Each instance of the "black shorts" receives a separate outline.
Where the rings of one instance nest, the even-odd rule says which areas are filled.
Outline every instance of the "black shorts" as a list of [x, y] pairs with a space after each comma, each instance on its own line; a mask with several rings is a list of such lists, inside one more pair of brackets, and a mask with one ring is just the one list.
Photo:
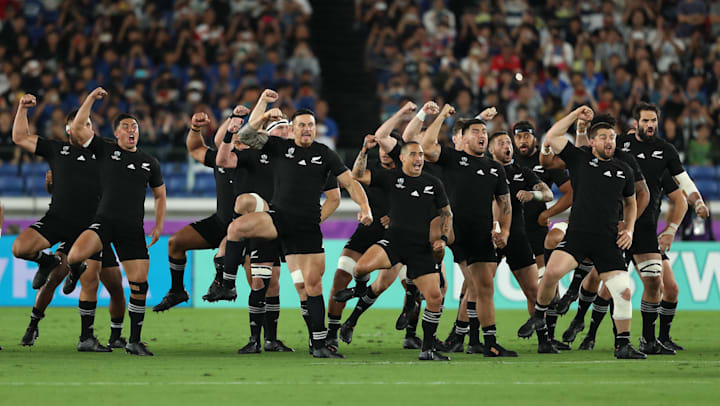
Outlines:
[[498, 249], [497, 252], [498, 257], [497, 261], [499, 264], [503, 256], [505, 257], [511, 271], [516, 271], [531, 265], [535, 264], [535, 259], [527, 235], [523, 232], [511, 232], [506, 247], [502, 249]]
[[544, 247], [545, 239], [548, 233], [548, 227], [526, 227], [527, 238], [530, 244], [532, 251], [532, 253], [536, 256], [544, 255], [545, 248]]
[[598, 273], [620, 270], [626, 270], [624, 251], [616, 245], [616, 236], [608, 234], [606, 235], [572, 230], [568, 230], [562, 242], [558, 244], [556, 250], [560, 250], [572, 255], [579, 265], [584, 259], [589, 258], [593, 262]]
[[[92, 255], [89, 259], [102, 262], [102, 268], [106, 268], [115, 267], [119, 266], [114, 252], [110, 244], [105, 244], [102, 251], [100, 251]], [[68, 255], [74, 241], [69, 242], [71, 243], [61, 242], [55, 252], [60, 252]]]
[[248, 246], [250, 259], [252, 264], [271, 263], [275, 266], [280, 266], [281, 260], [281, 249], [277, 240], [251, 239]]
[[356, 252], [360, 254], [364, 253], [369, 247], [376, 243], [384, 237], [386, 230], [379, 220], [377, 220], [367, 226], [362, 224], [358, 224], [357, 228], [344, 247], [345, 248]]
[[629, 251], [634, 255], [652, 253], [660, 253], [657, 235], [657, 224], [652, 224], [644, 223], [642, 224], [636, 224], [633, 236], [633, 243]]
[[665, 252], [662, 252], [661, 255], [661, 259], [662, 261], [669, 260], [669, 258]]
[[89, 223], [71, 222], [67, 221], [61, 216], [54, 214], [47, 214], [30, 226], [45, 238], [52, 246], [58, 243], [63, 243], [61, 247], [58, 247], [58, 251], [67, 254], [75, 240], [87, 227]]
[[216, 248], [220, 246], [220, 244], [227, 234], [227, 230], [228, 224], [223, 223], [218, 216], [216, 212], [214, 214], [208, 217], [190, 224], [191, 227], [197, 231], [200, 235], [212, 248]]
[[451, 248], [456, 263], [466, 261], [468, 265], [480, 262], [497, 262], [497, 256], [495, 248], [492, 241], [491, 229], [478, 223], [460, 219], [456, 219], [454, 222], [455, 241]]
[[112, 243], [117, 253], [118, 258], [121, 262], [127, 260], [150, 259], [146, 245], [144, 229], [142, 224], [133, 224], [126, 222], [121, 219], [111, 219], [99, 216], [92, 223], [88, 228], [98, 234], [104, 246]]
[[288, 214], [271, 206], [270, 210], [267, 212], [271, 217], [274, 225], [278, 234], [278, 238], [284, 255], [309, 254], [324, 253], [323, 242], [323, 238], [318, 219], [314, 220]]
[[441, 273], [441, 269], [440, 264], [435, 263], [432, 248], [429, 241], [419, 242], [413, 242], [403, 238], [394, 238], [388, 233], [386, 237], [376, 242], [386, 253], [390, 261], [392, 266], [401, 263], [407, 265], [407, 277], [410, 279], [415, 279], [426, 274]]

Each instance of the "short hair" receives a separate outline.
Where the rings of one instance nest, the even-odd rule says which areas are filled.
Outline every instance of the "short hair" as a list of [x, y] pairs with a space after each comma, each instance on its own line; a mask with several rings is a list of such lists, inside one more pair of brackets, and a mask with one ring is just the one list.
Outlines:
[[139, 124], [139, 120], [134, 115], [127, 113], [119, 113], [121, 114], [117, 115], [113, 121], [113, 130], [116, 130], [122, 120], [129, 119], [131, 119], [135, 121], [135, 122]]
[[590, 127], [588, 133], [588, 138], [594, 138], [598, 130], [603, 129], [607, 129], [614, 130], [616, 123], [615, 118], [608, 114], [602, 114], [593, 118], [590, 124]]
[[535, 135], [535, 130], [534, 126], [531, 122], [526, 120], [522, 120], [514, 124], [513, 129], [513, 134], [516, 135], [521, 132], [528, 132], [532, 135]]
[[412, 145], [416, 145], [420, 146], [420, 143], [416, 141], [409, 141], [405, 143], [404, 143], [401, 148], [401, 153], [405, 153], [411, 144]]
[[654, 104], [643, 102], [639, 102], [633, 109], [633, 113], [632, 115], [635, 120], [639, 120], [642, 111], [653, 111], [659, 117], [660, 113], [659, 108]]
[[72, 110], [66, 115], [65, 119], [65, 123], [67, 124], [70, 124], [75, 118], [79, 110], [77, 108]]
[[452, 134], [454, 135], [457, 131], [462, 130], [464, 125], [467, 120], [466, 118], [458, 118], [455, 122], [452, 128]]
[[501, 131], [496, 131], [491, 134], [488, 139], [488, 145], [490, 145], [494, 139], [504, 135], [510, 136], [508, 132], [503, 130], [499, 130]]
[[312, 110], [305, 108], [301, 109], [299, 109], [295, 111], [291, 117], [291, 122], [294, 122], [295, 118], [302, 115], [310, 115], [314, 117], [312, 118], [315, 118], [315, 114]]
[[471, 125], [481, 124], [486, 126], [487, 124], [484, 120], [477, 118], [473, 118], [467, 120], [463, 123], [461, 129], [462, 127], [463, 134]]

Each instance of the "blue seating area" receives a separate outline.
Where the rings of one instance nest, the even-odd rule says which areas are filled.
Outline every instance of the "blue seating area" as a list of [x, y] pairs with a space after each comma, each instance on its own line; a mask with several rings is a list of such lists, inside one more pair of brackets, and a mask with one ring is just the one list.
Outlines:
[[[31, 196], [49, 197], [45, 189], [45, 174], [49, 167], [44, 161], [37, 163], [24, 163], [19, 165], [3, 164], [0, 168], [0, 196], [12, 197]], [[188, 163], [162, 163], [161, 168], [169, 197], [215, 197], [215, 182], [212, 172], [199, 172], [194, 174], [194, 182], [188, 182]], [[187, 184], [192, 184], [193, 188], [188, 191]], [[149, 188], [148, 195], [152, 195]]]

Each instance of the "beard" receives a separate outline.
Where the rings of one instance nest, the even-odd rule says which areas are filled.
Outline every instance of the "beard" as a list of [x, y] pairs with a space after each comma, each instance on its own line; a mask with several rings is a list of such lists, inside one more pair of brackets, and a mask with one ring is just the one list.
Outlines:
[[655, 138], [656, 131], [654, 131], [652, 136], [648, 135], [646, 129], [640, 128], [637, 129], [637, 134], [643, 142], [646, 142], [651, 143], [656, 141], [656, 136]]

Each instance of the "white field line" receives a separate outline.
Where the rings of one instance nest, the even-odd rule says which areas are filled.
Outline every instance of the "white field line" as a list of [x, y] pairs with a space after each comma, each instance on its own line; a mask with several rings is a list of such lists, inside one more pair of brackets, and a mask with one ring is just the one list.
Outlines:
[[[540, 386], [547, 385], [588, 385], [588, 380], [582, 381], [505, 381], [499, 382], [477, 381], [470, 382], [466, 381], [376, 381], [366, 382], [360, 381], [318, 382], [265, 381], [228, 381], [220, 382], [216, 381], [200, 382], [195, 381], [181, 382], [61, 382], [0, 382], [0, 387], [10, 387], [39, 386], [58, 387], [107, 386], [181, 386], [192, 385], [197, 386], [210, 385], [214, 386], [259, 385], [379, 385], [405, 385], [409, 386], [426, 385], [482, 386], [493, 385], [536, 385]], [[710, 385], [716, 385], [718, 381], [687, 381], [675, 378], [666, 380], [636, 381], [619, 380], [615, 381], [592, 381], [592, 385], [685, 385], [689, 384]]]

